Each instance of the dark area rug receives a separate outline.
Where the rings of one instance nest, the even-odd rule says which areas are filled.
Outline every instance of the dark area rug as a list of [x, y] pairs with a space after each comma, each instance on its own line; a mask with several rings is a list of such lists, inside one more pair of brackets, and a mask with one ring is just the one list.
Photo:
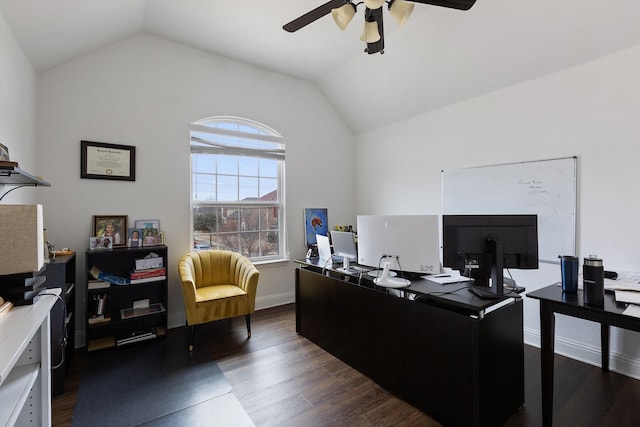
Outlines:
[[72, 423], [72, 427], [136, 426], [174, 413], [223, 395], [232, 391], [230, 385], [217, 365], [206, 352], [198, 352], [197, 348], [190, 354], [187, 347], [187, 340], [184, 333], [173, 333], [169, 332], [166, 337], [156, 340], [133, 344], [129, 347], [107, 350], [89, 355], [81, 380]]

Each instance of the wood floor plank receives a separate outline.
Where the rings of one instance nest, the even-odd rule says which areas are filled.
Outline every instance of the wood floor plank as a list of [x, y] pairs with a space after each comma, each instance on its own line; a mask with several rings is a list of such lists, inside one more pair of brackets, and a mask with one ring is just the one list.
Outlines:
[[[255, 425], [261, 427], [280, 426], [406, 426], [435, 427], [440, 425], [426, 414], [396, 397], [365, 376], [304, 338], [295, 333], [295, 312], [293, 304], [256, 312], [252, 317], [252, 337], [248, 340], [244, 318], [218, 322], [198, 331], [196, 346], [215, 360], [233, 388], [233, 393]], [[640, 381], [612, 372], [606, 373], [597, 368], [556, 354], [554, 400], [554, 422], [556, 426], [607, 427], [638, 427], [640, 418]], [[536, 348], [525, 345], [525, 406], [507, 422], [506, 427], [540, 427], [541, 422], [540, 351]], [[71, 361], [64, 394], [53, 399], [53, 425], [57, 427], [69, 427], [86, 356], [80, 349]], [[167, 333], [185, 333], [182, 329], [172, 330]]]

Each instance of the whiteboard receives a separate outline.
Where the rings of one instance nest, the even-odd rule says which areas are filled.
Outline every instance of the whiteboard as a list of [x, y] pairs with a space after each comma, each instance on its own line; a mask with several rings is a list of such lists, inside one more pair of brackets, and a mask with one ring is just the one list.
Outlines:
[[558, 255], [575, 255], [576, 245], [576, 220], [577, 198], [576, 157], [563, 158], [458, 169], [443, 170], [441, 175], [442, 193], [442, 215], [453, 214], [538, 214], [538, 223], [539, 262], [558, 262]]

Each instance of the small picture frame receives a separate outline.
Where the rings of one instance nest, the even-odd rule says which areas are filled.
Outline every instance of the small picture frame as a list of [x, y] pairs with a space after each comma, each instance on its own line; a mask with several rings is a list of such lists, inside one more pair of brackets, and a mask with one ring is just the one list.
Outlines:
[[143, 247], [143, 230], [140, 228], [129, 228], [127, 234], [127, 247]]
[[126, 234], [128, 230], [127, 225], [127, 215], [94, 215], [92, 219], [92, 236], [101, 237], [107, 237], [111, 241], [112, 247], [121, 247], [126, 246], [127, 243]]
[[163, 245], [164, 243], [164, 232], [160, 231], [159, 231], [157, 235], [156, 242], [157, 245]]
[[107, 250], [113, 248], [113, 239], [109, 237], [94, 236], [96, 237], [90, 237], [89, 244], [89, 250]]
[[143, 229], [148, 228], [154, 228], [158, 230], [160, 230], [159, 220], [155, 219], [150, 219], [152, 220], [135, 220], [134, 226], [137, 228]]
[[316, 234], [327, 236], [329, 235], [328, 220], [328, 212], [327, 208], [304, 208], [305, 228], [305, 243], [307, 247], [309, 247], [317, 244], [316, 239]]
[[157, 243], [158, 237], [159, 232], [157, 228], [152, 228], [148, 227], [143, 229], [142, 228], [143, 236], [143, 246], [155, 246], [159, 243]]
[[10, 161], [9, 152], [8, 147], [0, 143], [0, 161]]

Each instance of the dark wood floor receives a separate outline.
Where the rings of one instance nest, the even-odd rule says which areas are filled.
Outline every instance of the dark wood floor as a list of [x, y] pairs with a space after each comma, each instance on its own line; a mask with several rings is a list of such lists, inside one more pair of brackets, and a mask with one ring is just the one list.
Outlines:
[[[195, 351], [207, 351], [218, 363], [233, 388], [232, 393], [237, 397], [256, 426], [440, 426], [425, 414], [392, 395], [367, 378], [310, 342], [295, 334], [294, 305], [287, 305], [257, 312], [252, 318], [252, 338], [247, 340], [244, 319], [218, 322], [199, 330]], [[556, 355], [554, 421], [555, 426], [599, 426], [640, 427], [640, 381], [614, 373], [604, 373], [598, 368]], [[540, 355], [538, 349], [525, 345], [525, 405], [506, 425], [512, 427], [537, 427], [541, 425], [540, 390]], [[72, 360], [64, 394], [53, 399], [53, 426], [70, 426], [75, 401], [83, 367], [87, 357], [80, 349]], [[182, 328], [169, 330], [173, 334], [185, 334], [186, 352], [186, 333]], [[500, 404], [500, 396], [496, 396], [496, 404]], [[118, 350], [111, 350], [116, 358]]]

